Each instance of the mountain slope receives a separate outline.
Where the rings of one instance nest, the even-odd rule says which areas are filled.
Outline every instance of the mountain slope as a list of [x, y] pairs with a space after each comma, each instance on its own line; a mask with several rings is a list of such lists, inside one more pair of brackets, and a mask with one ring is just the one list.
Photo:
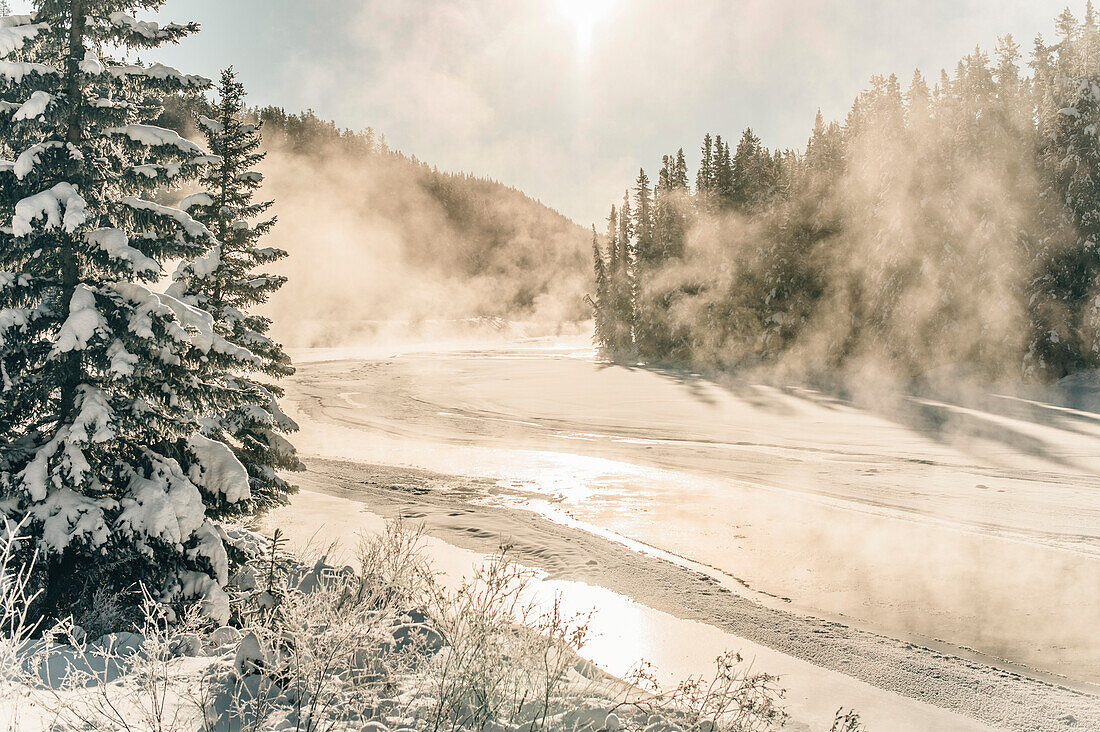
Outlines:
[[[274, 200], [279, 222], [268, 242], [291, 253], [283, 269], [290, 281], [266, 311], [275, 321], [276, 334], [292, 347], [357, 342], [390, 329], [407, 330], [411, 324], [475, 318], [534, 321], [547, 328], [588, 317], [582, 299], [589, 283], [589, 238], [585, 230], [552, 209], [501, 183], [470, 175], [441, 172], [414, 158], [392, 150], [369, 129], [360, 133], [343, 130], [309, 112], [291, 115], [274, 107], [253, 112], [262, 121], [267, 158], [261, 168], [265, 178], [263, 195]], [[193, 130], [188, 115], [202, 112], [203, 99], [172, 104], [161, 122], [187, 135]]]

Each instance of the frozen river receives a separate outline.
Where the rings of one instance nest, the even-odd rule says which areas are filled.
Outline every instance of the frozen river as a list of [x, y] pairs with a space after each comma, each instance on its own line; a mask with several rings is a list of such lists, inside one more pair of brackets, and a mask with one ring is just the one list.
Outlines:
[[[619, 614], [650, 614], [634, 631], [636, 647], [604, 641], [604, 666], [645, 656], [684, 674], [719, 651], [718, 639], [677, 642], [674, 637], [717, 632], [819, 686], [808, 698], [845, 679], [992, 725], [1035, 729], [1081, 728], [1100, 723], [1100, 416], [1048, 395], [989, 389], [968, 392], [966, 398], [865, 396], [854, 402], [807, 388], [779, 388], [749, 381], [718, 382], [682, 372], [612, 366], [595, 360], [583, 343], [531, 342], [483, 350], [423, 350], [405, 355], [304, 352], [287, 399], [303, 429], [295, 442], [308, 460], [303, 487], [361, 502], [375, 515], [416, 515], [447, 545], [481, 552], [504, 539], [514, 543], [523, 561], [545, 572], [578, 602], [630, 602]], [[891, 698], [849, 688], [856, 706], [891, 707]], [[937, 728], [966, 728], [963, 716], [938, 721]]]

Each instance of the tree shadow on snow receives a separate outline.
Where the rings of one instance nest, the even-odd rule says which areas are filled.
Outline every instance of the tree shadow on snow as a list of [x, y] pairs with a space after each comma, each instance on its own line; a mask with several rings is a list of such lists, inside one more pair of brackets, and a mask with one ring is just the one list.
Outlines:
[[781, 417], [800, 418], [800, 410], [793, 405], [799, 401], [827, 411], [856, 409], [893, 422], [925, 438], [966, 451], [970, 442], [990, 443], [1067, 468], [1089, 472], [1089, 468], [1056, 449], [1058, 440], [1047, 440], [1025, 431], [1027, 423], [1096, 440], [1100, 450], [1100, 387], [1091, 382], [1049, 385], [993, 384], [962, 375], [944, 377], [878, 382], [873, 388], [836, 377], [776, 380], [766, 371], [735, 373], [700, 371], [663, 363], [647, 364], [634, 361], [611, 361], [600, 364], [601, 369], [614, 367], [645, 371], [676, 383], [698, 401], [709, 406], [718, 405], [721, 391], [747, 406]]

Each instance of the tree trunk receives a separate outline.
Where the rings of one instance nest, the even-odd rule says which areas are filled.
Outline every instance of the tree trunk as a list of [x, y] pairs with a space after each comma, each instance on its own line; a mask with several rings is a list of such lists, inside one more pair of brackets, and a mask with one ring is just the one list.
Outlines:
[[[83, 133], [83, 121], [81, 117], [81, 99], [80, 64], [85, 54], [84, 40], [85, 28], [84, 0], [70, 0], [71, 23], [70, 27], [66, 73], [68, 101], [70, 105], [67, 135], [67, 142], [79, 149], [81, 145]], [[64, 354], [61, 369], [59, 423], [65, 423], [73, 417], [77, 392], [82, 380], [82, 359], [80, 351], [74, 350]], [[59, 232], [61, 240], [61, 311], [64, 320], [68, 317], [71, 300], [80, 278], [80, 268], [72, 238], [67, 234]], [[69, 167], [69, 182], [77, 186], [81, 165], [80, 161], [71, 159]]]

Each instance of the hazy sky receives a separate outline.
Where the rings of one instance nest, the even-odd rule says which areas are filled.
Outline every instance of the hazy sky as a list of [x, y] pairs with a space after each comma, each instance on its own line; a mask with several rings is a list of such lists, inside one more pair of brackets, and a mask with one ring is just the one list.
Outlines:
[[514, 185], [586, 225], [602, 217], [642, 165], [655, 174], [661, 154], [683, 145], [694, 168], [700, 138], [708, 129], [735, 139], [745, 126], [752, 126], [770, 147], [802, 146], [819, 105], [827, 117], [840, 119], [870, 74], [895, 72], [906, 83], [917, 66], [934, 78], [977, 44], [990, 49], [999, 35], [1011, 32], [1028, 52], [1035, 32], [1049, 33], [1064, 0], [388, 0], [172, 0], [164, 12], [165, 18], [198, 20], [204, 32], [162, 55], [181, 70], [213, 76], [222, 66], [236, 65], [254, 103], [312, 109], [348, 128], [375, 127], [395, 147], [445, 169], [470, 171]]

